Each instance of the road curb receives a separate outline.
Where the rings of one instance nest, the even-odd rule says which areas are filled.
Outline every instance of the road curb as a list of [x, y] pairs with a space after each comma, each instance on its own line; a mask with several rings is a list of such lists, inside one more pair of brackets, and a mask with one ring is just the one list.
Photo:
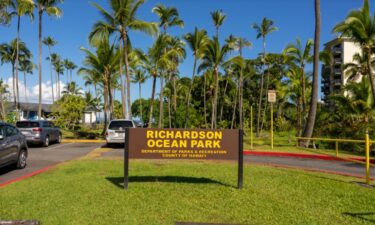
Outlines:
[[4, 183], [0, 183], [0, 188], [1, 188], [10, 184], [26, 179], [36, 175], [40, 174], [49, 170], [62, 163], [57, 163], [59, 164], [56, 164], [34, 171], [22, 176], [16, 178], [5, 182]]
[[[247, 155], [254, 155], [265, 156], [282, 157], [301, 158], [318, 159], [322, 160], [335, 161], [358, 161], [365, 162], [364, 158], [353, 157], [347, 158], [338, 158], [333, 156], [317, 154], [294, 153], [284, 152], [270, 152], [258, 151], [244, 150], [244, 154]], [[375, 163], [375, 159], [371, 159], [369, 163]]]

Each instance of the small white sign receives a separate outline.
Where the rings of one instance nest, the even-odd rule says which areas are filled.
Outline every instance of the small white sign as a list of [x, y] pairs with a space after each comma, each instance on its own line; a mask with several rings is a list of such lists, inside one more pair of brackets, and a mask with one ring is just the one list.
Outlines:
[[273, 103], [277, 102], [276, 101], [276, 91], [274, 90], [268, 90], [268, 102]]

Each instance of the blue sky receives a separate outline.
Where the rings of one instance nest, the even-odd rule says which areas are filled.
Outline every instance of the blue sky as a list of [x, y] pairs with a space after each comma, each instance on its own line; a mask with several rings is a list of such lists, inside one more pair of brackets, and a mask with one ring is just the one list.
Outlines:
[[[279, 30], [267, 36], [267, 52], [280, 53], [286, 45], [293, 42], [298, 36], [303, 42], [314, 36], [314, 0], [189, 0], [148, 0], [140, 9], [138, 17], [147, 21], [158, 21], [157, 16], [151, 12], [152, 8], [159, 3], [177, 8], [185, 24], [185, 28], [171, 28], [167, 31], [172, 35], [181, 36], [194, 30], [195, 27], [207, 29], [209, 35], [213, 37], [215, 30], [211, 19], [210, 12], [220, 9], [226, 14], [227, 18], [220, 30], [220, 37], [222, 41], [231, 34], [245, 38], [253, 43], [253, 47], [244, 51], [245, 57], [254, 58], [261, 52], [262, 46], [261, 40], [257, 40], [255, 31], [250, 27], [254, 23], [260, 23], [263, 17], [272, 18]], [[60, 18], [48, 17], [44, 14], [43, 23], [43, 37], [51, 36], [59, 42], [52, 51], [75, 62], [80, 67], [85, 55], [78, 49], [82, 46], [89, 47], [87, 38], [93, 24], [101, 18], [97, 10], [87, 0], [66, 0], [61, 6], [64, 15]], [[322, 45], [336, 36], [331, 31], [334, 25], [343, 20], [350, 10], [359, 8], [363, 5], [363, 0], [321, 0], [322, 23], [321, 38]], [[21, 27], [21, 38], [27, 45], [34, 55], [34, 62], [38, 64], [37, 19], [32, 24], [27, 17], [23, 17]], [[131, 32], [130, 37], [134, 46], [146, 50], [153, 43], [153, 38], [138, 32]], [[16, 36], [16, 20], [13, 20], [10, 27], [0, 27], [0, 43], [8, 42]], [[192, 52], [188, 50], [186, 59], [180, 67], [181, 76], [191, 76], [193, 63]], [[7, 80], [11, 75], [10, 65], [5, 64], [0, 66], [0, 77]], [[32, 75], [28, 76], [28, 84], [31, 93], [33, 89], [37, 90], [37, 71]], [[49, 62], [43, 61], [43, 82], [47, 84], [49, 80]], [[142, 97], [149, 97], [151, 90], [151, 79], [144, 84]], [[132, 100], [136, 99], [138, 95], [138, 86], [132, 83]], [[95, 0], [93, 1], [106, 8], [108, 0]], [[75, 79], [82, 88], [83, 82], [80, 76], [75, 76]], [[43, 52], [43, 58], [47, 57], [48, 49], [44, 47]], [[372, 12], [374, 12], [375, 1], [371, 1]], [[31, 96], [31, 100], [36, 102], [37, 98]], [[48, 103], [48, 95], [43, 100]], [[66, 77], [62, 76], [62, 80], [66, 82]]]

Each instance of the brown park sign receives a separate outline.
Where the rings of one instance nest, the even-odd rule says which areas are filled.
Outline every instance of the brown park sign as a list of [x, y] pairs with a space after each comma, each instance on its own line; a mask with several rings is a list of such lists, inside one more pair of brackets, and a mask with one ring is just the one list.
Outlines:
[[191, 129], [149, 129], [137, 128], [135, 129], [129, 129], [129, 158], [146, 159], [202, 159], [225, 160], [238, 160], [239, 136], [239, 130], [213, 130]]
[[243, 157], [242, 130], [234, 130], [224, 129], [220, 130], [198, 129], [157, 129], [135, 128], [126, 128], [125, 137], [124, 166], [124, 188], [127, 189], [128, 185], [128, 171], [129, 159], [184, 159], [207, 160], [238, 160], [238, 188], [242, 188], [243, 166]]

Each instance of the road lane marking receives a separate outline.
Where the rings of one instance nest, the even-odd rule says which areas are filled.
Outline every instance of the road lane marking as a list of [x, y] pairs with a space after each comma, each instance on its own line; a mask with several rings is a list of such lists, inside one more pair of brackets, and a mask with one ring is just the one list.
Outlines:
[[73, 143], [68, 143], [66, 144], [61, 144], [57, 146], [50, 148], [43, 149], [43, 151], [47, 151], [62, 147], [69, 145], [75, 144]]

